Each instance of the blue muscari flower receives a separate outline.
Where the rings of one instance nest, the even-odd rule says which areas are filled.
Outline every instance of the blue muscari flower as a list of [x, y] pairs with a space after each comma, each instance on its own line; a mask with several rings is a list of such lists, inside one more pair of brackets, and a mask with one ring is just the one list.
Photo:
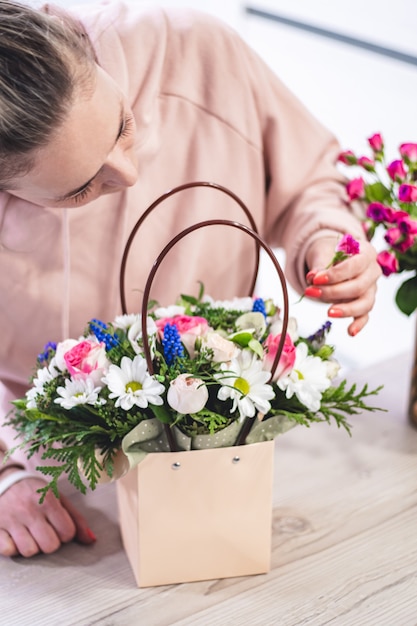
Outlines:
[[263, 314], [266, 319], [267, 316], [266, 311], [265, 304], [264, 300], [261, 298], [256, 298], [253, 303], [252, 310], [254, 312], [259, 312]]
[[167, 323], [164, 327], [164, 337], [162, 341], [162, 345], [166, 362], [169, 367], [176, 359], [184, 356], [184, 348], [181, 342], [179, 332], [177, 326], [174, 324]]
[[111, 334], [108, 329], [108, 325], [100, 320], [94, 318], [89, 322], [89, 326], [90, 330], [95, 336], [97, 340], [104, 343], [107, 351], [119, 344], [119, 340], [116, 334]]
[[323, 343], [328, 332], [330, 331], [332, 323], [330, 321], [326, 321], [319, 330], [317, 330], [314, 334], [309, 336], [307, 339], [309, 342], [314, 343], [320, 344]]
[[42, 363], [48, 361], [49, 357], [50, 357], [51, 353], [56, 351], [57, 344], [54, 342], [47, 342], [44, 347], [44, 350], [37, 357], [39, 362]]

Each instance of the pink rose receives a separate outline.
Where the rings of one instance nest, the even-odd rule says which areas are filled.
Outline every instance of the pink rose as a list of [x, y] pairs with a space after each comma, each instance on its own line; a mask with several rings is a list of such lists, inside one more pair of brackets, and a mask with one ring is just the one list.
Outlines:
[[363, 156], [358, 159], [358, 165], [360, 166], [367, 171], [374, 171], [375, 169], [375, 161], [365, 156]]
[[382, 137], [380, 133], [375, 133], [375, 134], [368, 138], [368, 142], [374, 153], [377, 153], [382, 151], [384, 147], [384, 143]]
[[347, 183], [346, 188], [348, 196], [351, 201], [359, 198], [363, 198], [365, 193], [365, 181], [361, 178], [353, 179]]
[[[295, 362], [296, 354], [295, 346], [288, 333], [286, 335], [284, 346], [276, 370], [273, 376], [273, 380], [277, 380], [279, 378], [288, 374], [293, 368]], [[281, 338], [281, 334], [274, 335], [269, 334], [264, 342], [265, 354], [265, 360], [269, 367], [271, 367], [276, 356], [279, 343]]]
[[405, 169], [404, 164], [402, 160], [393, 160], [387, 167], [387, 171], [389, 175], [392, 180], [398, 182], [402, 182], [406, 177], [407, 173]]
[[93, 342], [89, 340], [85, 340], [78, 343], [64, 354], [64, 360], [68, 370], [73, 378], [80, 378], [84, 379], [91, 376], [97, 385], [110, 363], [107, 358], [104, 343]]
[[404, 211], [397, 211], [394, 215], [393, 223], [396, 223], [401, 232], [408, 234], [413, 235], [417, 234], [417, 221], [412, 219], [408, 213]]
[[404, 143], [400, 145], [399, 149], [401, 156], [407, 161], [405, 162], [416, 163], [417, 161], [417, 143]]
[[354, 165], [357, 163], [357, 159], [353, 152], [350, 150], [346, 151], [344, 151], [340, 153], [337, 160], [347, 165]]
[[402, 184], [399, 188], [398, 193], [398, 197], [400, 201], [407, 203], [417, 202], [417, 186], [408, 184]]
[[386, 251], [381, 251], [377, 256], [377, 260], [381, 268], [384, 275], [388, 276], [399, 271], [399, 265], [398, 261], [396, 257], [393, 253]]
[[400, 252], [403, 253], [413, 246], [414, 242], [414, 237], [406, 233], [404, 233], [398, 228], [391, 228], [387, 230], [384, 238], [391, 247]]
[[366, 216], [374, 221], [379, 223], [382, 222], [393, 223], [395, 211], [390, 207], [388, 207], [378, 202], [372, 202], [367, 206]]

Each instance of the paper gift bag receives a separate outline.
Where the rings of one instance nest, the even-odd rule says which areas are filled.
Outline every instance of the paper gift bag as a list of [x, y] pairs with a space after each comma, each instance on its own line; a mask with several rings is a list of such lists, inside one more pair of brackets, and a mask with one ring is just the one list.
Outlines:
[[270, 570], [274, 440], [249, 445], [180, 452], [151, 453], [134, 469], [117, 481], [117, 490], [121, 533], [125, 549], [139, 587], [152, 586], [264, 573]]

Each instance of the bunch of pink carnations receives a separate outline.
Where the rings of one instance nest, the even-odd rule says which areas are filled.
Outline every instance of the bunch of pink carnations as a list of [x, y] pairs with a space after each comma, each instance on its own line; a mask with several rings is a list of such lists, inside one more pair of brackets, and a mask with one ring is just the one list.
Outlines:
[[382, 230], [385, 247], [378, 254], [378, 261], [385, 276], [402, 272], [412, 272], [411, 276], [402, 283], [397, 291], [395, 301], [400, 310], [408, 316], [417, 309], [417, 143], [402, 143], [399, 147], [399, 158], [386, 162], [384, 141], [380, 133], [376, 133], [367, 139], [373, 156], [357, 156], [350, 150], [342, 152], [339, 156], [339, 161], [347, 166], [359, 169], [360, 175], [350, 180], [346, 186], [348, 203], [363, 201], [366, 205], [366, 213], [363, 224], [367, 237], [371, 241], [376, 233]]

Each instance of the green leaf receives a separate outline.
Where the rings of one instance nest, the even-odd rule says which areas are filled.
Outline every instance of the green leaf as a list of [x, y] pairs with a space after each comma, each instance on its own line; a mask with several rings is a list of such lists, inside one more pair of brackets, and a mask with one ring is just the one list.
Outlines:
[[152, 405], [150, 404], [149, 406], [156, 418], [161, 422], [165, 424], [170, 424], [172, 421], [171, 416], [169, 412], [164, 406]]
[[389, 189], [384, 185], [380, 182], [376, 182], [372, 184], [366, 185], [365, 190], [365, 197], [368, 202], [379, 202], [383, 203], [386, 201], [391, 199]]
[[408, 316], [412, 314], [417, 308], [417, 274], [411, 278], [403, 282], [399, 288], [397, 292], [395, 297], [395, 301], [398, 307], [402, 312]]

